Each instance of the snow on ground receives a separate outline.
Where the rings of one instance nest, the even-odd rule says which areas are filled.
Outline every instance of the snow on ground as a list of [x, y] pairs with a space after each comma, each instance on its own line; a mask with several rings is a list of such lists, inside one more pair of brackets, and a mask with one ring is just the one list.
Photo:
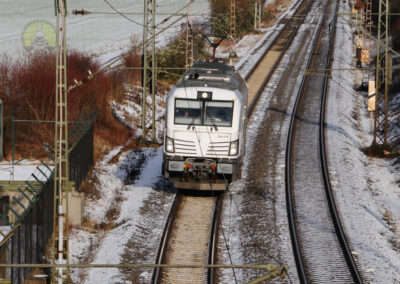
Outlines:
[[292, 5], [285, 10], [278, 18], [276, 22], [272, 27], [267, 29], [264, 34], [258, 42], [252, 48], [250, 52], [246, 52], [249, 50], [242, 50], [241, 46], [251, 46], [253, 43], [248, 44], [245, 36], [243, 40], [244, 44], [238, 43], [239, 48], [238, 48], [237, 52], [240, 58], [240, 60], [236, 63], [235, 68], [238, 69], [243, 77], [246, 77], [251, 70], [252, 67], [262, 55], [271, 45], [278, 35], [280, 30], [285, 26], [279, 22], [285, 18], [293, 16], [297, 8], [301, 3], [301, 1], [295, 1]]
[[[367, 281], [371, 283], [400, 283], [400, 246], [398, 240], [400, 236], [400, 206], [399, 175], [393, 164], [393, 160], [367, 157], [360, 149], [370, 146], [373, 138], [371, 125], [373, 121], [367, 111], [366, 102], [366, 94], [354, 91], [353, 87], [356, 83], [357, 79], [362, 77], [361, 71], [342, 70], [333, 72], [330, 84], [330, 96], [328, 102], [327, 133], [327, 141], [329, 149], [330, 175], [342, 221], [360, 267]], [[338, 27], [333, 68], [349, 69], [355, 67], [354, 54], [354, 42], [352, 43], [351, 31], [353, 31], [345, 21], [340, 21]], [[342, 6], [342, 12], [347, 13], [348, 9], [344, 11]]]
[[[35, 181], [35, 178], [31, 175], [34, 174], [39, 180], [43, 181], [47, 180], [51, 173], [51, 171], [41, 164], [40, 161], [33, 161], [25, 160], [17, 163], [13, 165], [12, 163], [8, 162], [0, 162], [0, 180], [5, 181]], [[38, 170], [38, 166], [40, 169], [47, 176], [45, 176]], [[50, 166], [50, 169], [53, 169], [53, 166]]]
[[[111, 159], [120, 152], [121, 148], [117, 148], [96, 165], [95, 169], [98, 180], [98, 190], [101, 195], [99, 199], [94, 199], [85, 203], [84, 212], [85, 217], [95, 228], [92, 232], [89, 226], [84, 226], [80, 229], [74, 228], [70, 236], [71, 263], [79, 263], [87, 259], [94, 263], [106, 263], [113, 264], [122, 263], [121, 259], [129, 239], [134, 235], [141, 218], [139, 210], [148, 196], [152, 192], [161, 172], [162, 149], [143, 149], [139, 151], [128, 151], [121, 154], [117, 163], [109, 163]], [[99, 270], [93, 269], [86, 272], [84, 271], [74, 270], [72, 275], [75, 283], [82, 283], [84, 274], [87, 273], [86, 283], [121, 283], [121, 277], [119, 269], [105, 269]], [[125, 184], [129, 178], [133, 178], [132, 184]], [[100, 230], [96, 224], [108, 229]], [[136, 180], [132, 175], [137, 175]]]
[[[118, 118], [121, 122], [134, 131], [134, 138], [138, 138], [142, 135], [141, 126], [142, 100], [142, 86], [137, 86], [127, 85], [126, 87], [123, 101], [119, 103], [115, 101], [111, 103], [114, 116]], [[158, 87], [156, 99], [156, 136], [160, 144], [163, 140], [164, 128], [165, 103], [167, 92], [163, 89]], [[151, 121], [152, 114], [151, 112], [152, 100], [151, 96], [147, 96], [146, 100], [147, 106], [147, 111], [146, 115], [147, 121]]]

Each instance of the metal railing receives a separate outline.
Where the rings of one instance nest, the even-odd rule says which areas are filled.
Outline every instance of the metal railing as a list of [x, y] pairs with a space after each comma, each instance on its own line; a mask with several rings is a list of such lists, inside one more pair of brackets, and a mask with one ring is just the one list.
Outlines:
[[[10, 229], [7, 233], [0, 231], [3, 238], [0, 242], [0, 262], [10, 264], [39, 263], [43, 263], [46, 250], [49, 246], [53, 229], [54, 190], [53, 171], [46, 163], [42, 161], [42, 166], [47, 167], [49, 174], [37, 167], [38, 172], [42, 174], [45, 178], [38, 178], [35, 174], [31, 174], [37, 182], [25, 182], [25, 185], [17, 188], [20, 194], [18, 200], [24, 201], [15, 202], [14, 206], [21, 206], [24, 211], [20, 214], [21, 208], [16, 208], [7, 204], [8, 209], [17, 217], [15, 222], [10, 222], [6, 216], [0, 214], [0, 218], [7, 224]], [[78, 189], [94, 162], [93, 153], [93, 141], [94, 121], [98, 114], [93, 113], [84, 113], [71, 127], [69, 138], [70, 143], [69, 158], [70, 178], [75, 184], [75, 189]], [[33, 267], [28, 267], [18, 268], [14, 267], [0, 268], [0, 281], [11, 280], [11, 283], [22, 283], [32, 273]], [[50, 148], [48, 157], [54, 158], [54, 152]]]

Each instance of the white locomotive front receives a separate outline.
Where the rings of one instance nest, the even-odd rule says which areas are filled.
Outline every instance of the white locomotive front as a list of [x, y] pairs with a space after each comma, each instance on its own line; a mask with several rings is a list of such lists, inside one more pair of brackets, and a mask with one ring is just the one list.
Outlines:
[[230, 66], [221, 62], [197, 62], [186, 72], [174, 88], [168, 93], [166, 108], [163, 171], [165, 177], [170, 179], [177, 188], [200, 190], [225, 190], [227, 183], [240, 176], [242, 160], [244, 153], [246, 120], [247, 86], [242, 77]]

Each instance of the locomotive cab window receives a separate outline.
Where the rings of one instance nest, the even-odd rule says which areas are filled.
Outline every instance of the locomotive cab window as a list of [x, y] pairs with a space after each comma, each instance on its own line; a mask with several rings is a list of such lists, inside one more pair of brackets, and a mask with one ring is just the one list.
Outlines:
[[209, 101], [205, 102], [205, 125], [213, 125], [225, 127], [231, 127], [232, 125], [233, 106], [233, 102], [225, 101]]
[[174, 124], [196, 125], [200, 125], [228, 127], [232, 127], [233, 107], [234, 102], [230, 101], [210, 101], [187, 99], [175, 99]]
[[175, 104], [175, 116], [174, 123], [177, 124], [187, 124], [200, 125], [202, 120], [201, 118], [202, 114], [202, 102], [197, 100], [181, 99], [176, 99]]

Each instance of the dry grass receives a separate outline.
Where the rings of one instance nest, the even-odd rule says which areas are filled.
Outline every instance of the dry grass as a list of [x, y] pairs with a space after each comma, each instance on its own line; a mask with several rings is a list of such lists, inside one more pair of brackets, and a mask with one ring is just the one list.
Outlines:
[[374, 144], [370, 146], [362, 149], [361, 149], [366, 155], [370, 157], [385, 158], [390, 158], [390, 159], [394, 158], [399, 157], [400, 154], [396, 151], [396, 149], [390, 146], [378, 145]]
[[100, 182], [97, 177], [95, 169], [91, 169], [88, 174], [84, 181], [82, 183], [79, 189], [79, 191], [84, 192], [85, 196], [85, 198], [94, 199], [98, 200], [101, 196], [101, 194], [99, 190]]
[[387, 223], [390, 228], [392, 232], [396, 233], [398, 232], [398, 228], [396, 223], [393, 217], [391, 212], [389, 210], [385, 209], [383, 216], [383, 220]]

